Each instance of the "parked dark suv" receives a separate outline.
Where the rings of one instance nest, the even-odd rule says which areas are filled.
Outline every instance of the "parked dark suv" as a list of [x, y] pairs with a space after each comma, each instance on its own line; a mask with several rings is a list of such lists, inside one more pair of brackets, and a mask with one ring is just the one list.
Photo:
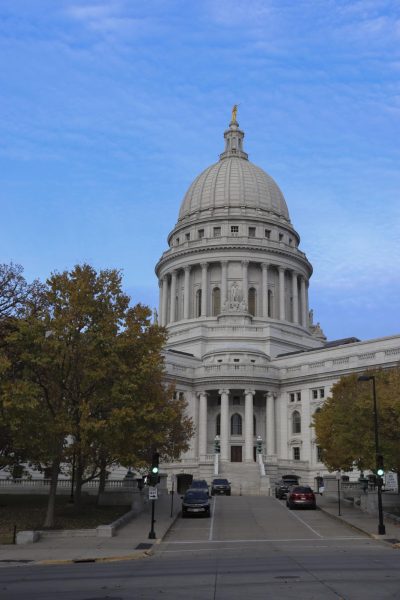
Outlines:
[[275, 483], [275, 497], [279, 499], [286, 498], [292, 486], [299, 485], [299, 477], [292, 475], [284, 475], [281, 480]]
[[202, 515], [210, 518], [210, 508], [209, 497], [208, 492], [202, 489], [189, 489], [182, 498], [182, 517], [184, 518], [190, 515]]
[[215, 478], [217, 479], [213, 479], [211, 486], [211, 495], [225, 495], [230, 496], [231, 494], [231, 486], [227, 479], [219, 478]]

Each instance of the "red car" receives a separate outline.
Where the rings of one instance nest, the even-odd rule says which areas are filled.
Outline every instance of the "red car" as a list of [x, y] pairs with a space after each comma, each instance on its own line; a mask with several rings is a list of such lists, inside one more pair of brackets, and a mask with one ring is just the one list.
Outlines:
[[287, 496], [286, 505], [291, 509], [299, 507], [303, 507], [307, 508], [316, 509], [316, 499], [314, 494], [311, 488], [307, 486], [293, 486]]

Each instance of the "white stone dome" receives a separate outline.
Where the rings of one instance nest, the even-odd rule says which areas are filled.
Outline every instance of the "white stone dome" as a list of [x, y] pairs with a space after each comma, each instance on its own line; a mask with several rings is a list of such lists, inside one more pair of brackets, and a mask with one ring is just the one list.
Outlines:
[[179, 221], [195, 214], [217, 209], [246, 208], [266, 212], [290, 222], [289, 214], [285, 198], [275, 181], [263, 170], [249, 161], [242, 145], [244, 134], [238, 127], [238, 123], [231, 123], [229, 128], [225, 133], [226, 147], [224, 152], [220, 156], [220, 160], [203, 171], [194, 181], [189, 188], [180, 207]]

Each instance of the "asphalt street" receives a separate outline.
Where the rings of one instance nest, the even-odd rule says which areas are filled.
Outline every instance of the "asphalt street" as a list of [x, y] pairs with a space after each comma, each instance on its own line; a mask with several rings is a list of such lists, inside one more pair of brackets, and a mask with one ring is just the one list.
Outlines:
[[192, 600], [259, 599], [277, 598], [303, 600], [319, 599], [368, 600], [400, 599], [400, 551], [364, 535], [318, 511], [304, 510], [288, 511], [284, 502], [268, 497], [232, 497], [214, 497], [211, 517], [179, 518], [157, 549], [154, 556], [135, 561], [54, 566], [23, 566], [2, 568], [0, 572], [0, 599], [5, 600], [90, 600], [175, 599], [188, 598]]

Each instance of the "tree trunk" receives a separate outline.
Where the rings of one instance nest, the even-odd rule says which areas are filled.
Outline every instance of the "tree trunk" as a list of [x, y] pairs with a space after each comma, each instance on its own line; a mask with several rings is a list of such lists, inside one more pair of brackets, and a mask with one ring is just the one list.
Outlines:
[[82, 484], [84, 468], [82, 456], [80, 451], [77, 456], [76, 463], [75, 485], [74, 500], [74, 505], [77, 510], [81, 510], [82, 506]]
[[106, 469], [107, 463], [105, 458], [101, 458], [100, 465], [99, 485], [98, 490], [98, 494], [97, 501], [99, 501], [99, 499], [100, 495], [104, 492], [105, 488], [107, 473]]
[[44, 528], [50, 528], [54, 527], [54, 519], [56, 496], [57, 488], [59, 472], [61, 457], [57, 457], [53, 462], [51, 468], [51, 474], [50, 489], [49, 493], [47, 509], [44, 524]]

